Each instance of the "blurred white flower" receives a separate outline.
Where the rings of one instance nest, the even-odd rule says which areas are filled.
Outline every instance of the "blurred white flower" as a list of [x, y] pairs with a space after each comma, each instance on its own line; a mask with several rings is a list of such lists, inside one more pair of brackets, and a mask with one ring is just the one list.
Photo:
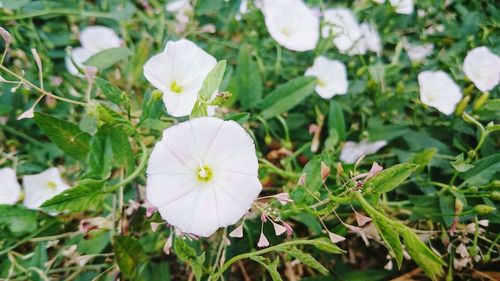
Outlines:
[[264, 0], [262, 9], [265, 19], [265, 23], [270, 34], [279, 44], [288, 49], [294, 51], [308, 51], [314, 49], [319, 38], [319, 19], [309, 7], [301, 0]]
[[477, 88], [483, 92], [487, 92], [495, 88], [498, 84], [500, 80], [500, 57], [492, 52], [486, 47], [482, 46], [483, 47], [478, 47], [468, 52], [463, 64], [463, 69], [465, 74], [474, 84]]
[[449, 115], [453, 113], [457, 104], [461, 100], [462, 96], [461, 90], [448, 74], [442, 71], [423, 71], [418, 76], [418, 81], [420, 89], [420, 100], [427, 105], [435, 108], [444, 114]]
[[165, 7], [166, 11], [170, 12], [175, 13], [175, 20], [176, 18], [178, 24], [175, 27], [175, 31], [178, 33], [182, 33], [185, 31], [186, 27], [189, 22], [190, 16], [193, 12], [193, 7], [190, 2], [190, 0], [171, 0], [173, 1], [168, 1]]
[[376, 27], [376, 26], [371, 23], [362, 23], [361, 26], [361, 30], [363, 34], [364, 44], [366, 45], [366, 49], [375, 53], [380, 56], [382, 52], [382, 44], [380, 36]]
[[190, 2], [190, 0], [168, 0], [167, 3], [165, 7], [166, 11], [171, 12], [178, 12], [187, 9], [192, 8]]
[[212, 235], [220, 227], [225, 227], [235, 223], [246, 214], [263, 187], [258, 178], [258, 164], [254, 142], [247, 132], [238, 124], [233, 121], [225, 121], [211, 117], [203, 117], [184, 122], [169, 128], [164, 131], [162, 140], [156, 144], [149, 161], [147, 172], [147, 198], [150, 203], [158, 208], [159, 213], [170, 224], [178, 228], [183, 232], [205, 237]]
[[16, 177], [16, 171], [11, 168], [8, 167], [0, 169], [0, 204], [13, 205], [20, 199], [21, 189]]
[[324, 13], [325, 26], [322, 29], [322, 37], [325, 38], [333, 34], [334, 37], [333, 42], [340, 52], [349, 55], [366, 54], [366, 45], [363, 39], [363, 33], [356, 17], [351, 10], [344, 8], [336, 8], [334, 9], [327, 9]]
[[422, 44], [413, 44], [406, 41], [403, 42], [403, 47], [404, 47], [409, 57], [412, 62], [419, 62], [424, 60], [427, 56], [431, 55], [434, 49], [434, 45], [432, 43]]
[[314, 61], [313, 66], [307, 69], [305, 73], [306, 76], [315, 76], [318, 80], [315, 89], [319, 96], [325, 99], [329, 99], [336, 95], [343, 95], [347, 93], [348, 88], [348, 84], [346, 68], [344, 64], [340, 61], [336, 60], [331, 60], [323, 56], [318, 56]]
[[247, 14], [249, 9], [249, 4], [248, 0], [242, 0], [240, 4], [239, 9], [235, 17], [236, 19], [236, 20], [240, 21], [243, 15]]
[[23, 185], [25, 193], [25, 196], [23, 204], [30, 209], [37, 209], [46, 201], [57, 195], [62, 192], [70, 188], [61, 178], [59, 170], [56, 168], [50, 168], [40, 173], [33, 175], [29, 175], [23, 176]]
[[375, 153], [382, 148], [387, 145], [387, 141], [383, 140], [372, 142], [368, 142], [367, 140], [363, 140], [358, 143], [351, 141], [345, 142], [342, 148], [340, 156], [340, 160], [348, 164], [354, 163], [360, 158], [365, 155], [367, 155]]
[[411, 15], [414, 11], [414, 4], [413, 0], [390, 0], [391, 5], [395, 8], [396, 12], [400, 14]]
[[104, 26], [90, 26], [83, 29], [80, 33], [79, 39], [82, 47], [78, 47], [71, 50], [71, 57], [66, 56], [65, 61], [68, 72], [74, 75], [79, 75], [78, 68], [74, 65], [73, 60], [77, 65], [78, 67], [83, 68], [83, 63], [92, 56], [104, 50], [112, 48], [120, 47], [122, 43], [121, 39], [118, 36], [112, 29]]
[[177, 41], [168, 41], [164, 51], [150, 58], [144, 66], [144, 75], [151, 84], [163, 92], [163, 101], [169, 114], [176, 117], [185, 116], [190, 114], [196, 102], [204, 80], [210, 71], [216, 64], [216, 59], [192, 42], [184, 39]]

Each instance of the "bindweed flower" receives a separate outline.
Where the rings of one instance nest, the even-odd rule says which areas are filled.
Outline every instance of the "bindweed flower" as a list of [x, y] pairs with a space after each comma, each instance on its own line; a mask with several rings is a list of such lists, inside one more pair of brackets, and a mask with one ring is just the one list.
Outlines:
[[422, 103], [435, 108], [444, 114], [449, 115], [453, 113], [457, 104], [461, 100], [462, 94], [460, 89], [448, 74], [442, 71], [423, 71], [418, 76], [418, 81], [420, 89], [420, 99]]
[[89, 59], [92, 56], [102, 51], [107, 49], [121, 47], [122, 41], [114, 31], [113, 29], [103, 26], [88, 26], [80, 32], [79, 40], [82, 46], [71, 50], [70, 56], [66, 56], [65, 61], [68, 72], [74, 75], [78, 75], [80, 73], [74, 63], [76, 63], [79, 68], [84, 68], [83, 63]]
[[258, 178], [258, 164], [254, 142], [245, 130], [237, 123], [233, 121], [225, 121], [210, 117], [203, 117], [190, 120], [171, 127], [164, 131], [162, 140], [156, 144], [150, 158], [147, 170], [148, 175], [146, 192], [148, 201], [157, 208], [162, 217], [170, 224], [178, 228], [183, 232], [205, 237], [212, 235], [220, 227], [225, 227], [235, 223], [246, 214], [263, 187]]
[[331, 241], [331, 242], [335, 244], [345, 240], [346, 238], [344, 237], [329, 231], [328, 232], [329, 238]]
[[366, 139], [358, 143], [350, 141], [345, 142], [342, 148], [340, 156], [340, 160], [348, 164], [352, 164], [356, 162], [360, 158], [365, 155], [367, 155], [375, 153], [382, 148], [387, 145], [387, 141], [383, 140], [372, 142], [368, 142]]
[[37, 209], [46, 201], [57, 195], [62, 192], [70, 188], [61, 178], [59, 170], [56, 168], [50, 168], [38, 174], [23, 176], [23, 185], [25, 193], [25, 196], [23, 204], [30, 209]]
[[366, 49], [369, 51], [375, 52], [378, 56], [380, 56], [382, 52], [382, 44], [380, 36], [376, 27], [373, 23], [362, 23], [360, 27], [363, 35], [364, 44], [366, 45]]
[[190, 0], [174, 0], [172, 1], [167, 1], [167, 3], [165, 7], [166, 11], [171, 12], [178, 12], [182, 11], [186, 9], [192, 9], [192, 7], [190, 3]]
[[335, 60], [331, 60], [323, 56], [318, 56], [314, 61], [313, 66], [307, 69], [305, 73], [306, 76], [315, 76], [318, 80], [315, 89], [319, 96], [325, 99], [329, 99], [336, 95], [343, 95], [347, 93], [348, 87], [347, 73], [345, 65], [341, 61]]
[[322, 37], [325, 38], [333, 34], [333, 43], [338, 48], [341, 53], [350, 55], [365, 54], [366, 52], [366, 45], [363, 38], [363, 33], [356, 17], [351, 10], [344, 8], [337, 8], [333, 9], [327, 9], [324, 13], [325, 24], [322, 29]]
[[412, 44], [405, 40], [403, 43], [403, 47], [404, 47], [411, 61], [417, 63], [415, 62], [420, 62], [424, 60], [427, 56], [431, 55], [434, 49], [434, 45], [432, 43], [422, 44]]
[[8, 167], [0, 169], [0, 180], [1, 184], [0, 189], [0, 205], [4, 204], [7, 205], [14, 205], [19, 200], [21, 193], [21, 189], [16, 177], [16, 171], [11, 168]]
[[396, 12], [400, 14], [411, 15], [414, 11], [414, 4], [413, 0], [390, 0], [390, 4], [395, 8]]
[[465, 74], [474, 84], [477, 88], [483, 92], [488, 92], [495, 88], [500, 83], [500, 57], [492, 52], [486, 47], [482, 46], [469, 51], [464, 60], [463, 66], [463, 70]]
[[262, 9], [265, 19], [265, 23], [269, 33], [281, 46], [293, 51], [309, 51], [315, 48], [319, 38], [319, 27], [320, 23], [319, 19], [309, 7], [301, 0], [264, 0]]
[[259, 240], [257, 246], [261, 248], [266, 247], [270, 246], [269, 245], [269, 242], [263, 232], [261, 232]]
[[192, 42], [184, 39], [177, 41], [168, 41], [164, 51], [150, 58], [144, 66], [144, 75], [149, 82], [158, 89], [163, 92], [163, 101], [169, 114], [176, 117], [185, 116], [190, 114], [198, 98], [198, 94], [203, 84], [204, 80], [210, 71], [216, 64], [216, 59]]

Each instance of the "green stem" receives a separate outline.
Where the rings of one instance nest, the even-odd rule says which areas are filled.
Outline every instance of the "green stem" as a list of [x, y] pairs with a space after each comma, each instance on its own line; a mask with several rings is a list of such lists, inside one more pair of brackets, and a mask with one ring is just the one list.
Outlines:
[[52, 9], [47, 9], [30, 12], [25, 13], [17, 15], [4, 16], [0, 17], [0, 21], [8, 21], [24, 19], [43, 16], [50, 15], [76, 15], [86, 17], [106, 18], [111, 19], [116, 19], [112, 14], [108, 13], [89, 11], [77, 10], [61, 8], [54, 8]]

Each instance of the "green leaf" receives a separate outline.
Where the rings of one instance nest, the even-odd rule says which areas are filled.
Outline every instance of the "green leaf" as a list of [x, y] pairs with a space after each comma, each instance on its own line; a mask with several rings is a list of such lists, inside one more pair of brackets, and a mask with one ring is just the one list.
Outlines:
[[429, 148], [421, 151], [415, 154], [412, 159], [411, 162], [415, 164], [419, 165], [418, 171], [422, 171], [425, 167], [429, 165], [432, 160], [437, 153], [438, 152], [436, 148]]
[[491, 155], [483, 158], [473, 163], [475, 167], [462, 174], [462, 176], [467, 184], [472, 185], [484, 185], [490, 182], [494, 177], [500, 173], [500, 153], [496, 153], [498, 154]]
[[197, 101], [194, 106], [190, 114], [190, 115], [191, 120], [193, 118], [204, 117], [208, 115], [207, 110], [207, 104]]
[[456, 171], [460, 172], [462, 173], [467, 171], [474, 167], [474, 165], [468, 164], [464, 158], [464, 154], [462, 153], [457, 156], [456, 156], [455, 160], [450, 162], [450, 163]]
[[138, 270], [148, 259], [146, 254], [141, 245], [137, 239], [131, 236], [115, 236], [113, 240], [113, 245], [115, 253], [115, 258], [118, 265], [120, 269], [124, 276], [134, 280], [134, 279], [138, 272]]
[[328, 125], [329, 131], [333, 129], [334, 130], [336, 131], [339, 139], [341, 141], [345, 140], [346, 132], [346, 127], [344, 117], [344, 115], [341, 108], [339, 104], [333, 100], [330, 101], [330, 102], [328, 118]]
[[417, 265], [419, 265], [428, 276], [433, 280], [439, 280], [439, 277], [443, 275], [444, 273], [442, 266], [446, 265], [440, 257], [438, 256], [418, 238], [416, 234], [411, 231], [411, 230], [407, 228], [401, 233], [406, 249], [413, 259]]
[[328, 239], [324, 237], [316, 239], [312, 240], [311, 239], [312, 244], [318, 249], [322, 251], [334, 254], [338, 254], [346, 252], [344, 251], [336, 245], [334, 244]]
[[232, 120], [242, 125], [249, 119], [250, 115], [250, 113], [246, 112], [243, 112], [239, 113], [229, 114], [225, 116], [224, 120]]
[[15, 10], [19, 9], [31, 2], [31, 0], [2, 0], [0, 3], [2, 4], [3, 8]]
[[263, 117], [267, 119], [275, 116], [292, 109], [313, 93], [317, 79], [314, 77], [299, 77], [288, 82], [280, 86], [263, 99], [259, 106], [262, 111], [261, 113]]
[[49, 213], [54, 212], [61, 212], [67, 210], [73, 212], [85, 211], [94, 206], [101, 205], [103, 198], [107, 193], [103, 190], [103, 182], [95, 180], [81, 180], [78, 185], [63, 192], [43, 203], [41, 209]]
[[0, 229], [6, 229], [14, 236], [18, 236], [26, 234], [35, 232], [38, 226], [37, 221], [37, 211], [29, 210], [21, 206], [17, 205], [12, 206], [8, 205], [0, 205]]
[[113, 154], [113, 159], [115, 160], [117, 165], [126, 168], [126, 171], [131, 172], [134, 168], [135, 161], [134, 154], [131, 147], [128, 137], [124, 130], [119, 127], [115, 126], [115, 127], [110, 128], [108, 138], [111, 145], [111, 149]]
[[243, 47], [240, 50], [238, 57], [237, 66], [234, 79], [236, 87], [235, 92], [241, 104], [243, 109], [250, 109], [255, 107], [262, 98], [262, 81], [257, 64], [253, 61], [248, 49]]
[[192, 269], [194, 273], [197, 280], [201, 280], [203, 273], [203, 263], [205, 258], [205, 254], [198, 256], [196, 250], [189, 246], [185, 240], [176, 237], [174, 245], [176, 256], [181, 260], [189, 265]]
[[208, 101], [209, 101], [212, 95], [219, 87], [225, 72], [226, 64], [226, 62], [227, 61], [223, 60], [218, 62], [214, 68], [209, 72], [207, 76], [203, 82], [202, 88], [200, 90], [199, 95], [203, 100]]
[[83, 65], [89, 66], [93, 66], [100, 70], [106, 69], [112, 66], [120, 61], [125, 59], [133, 53], [127, 48], [123, 47], [119, 47], [117, 48], [112, 48], [104, 50], [94, 55], [87, 60]]
[[50, 140], [56, 144], [63, 152], [79, 160], [84, 160], [89, 152], [90, 135], [80, 130], [79, 126], [73, 123], [38, 112], [35, 111], [34, 120], [39, 127], [46, 133]]
[[272, 280], [275, 281], [281, 281], [283, 280], [277, 268], [278, 268], [279, 264], [279, 258], [278, 256], [274, 262], [268, 263], [267, 259], [261, 256], [250, 256], [249, 258], [257, 262], [266, 268], [270, 275]]
[[396, 165], [379, 173], [374, 177], [367, 182], [364, 187], [367, 193], [375, 192], [376, 193], [383, 193], [388, 192], [395, 188], [405, 181], [418, 167], [418, 165], [406, 163]]
[[112, 102], [118, 105], [122, 104], [123, 100], [123, 91], [122, 91], [104, 79], [96, 76], [95, 80], [95, 84], [99, 91], [103, 94]]
[[287, 253], [298, 260], [305, 265], [315, 269], [321, 273], [321, 274], [326, 275], [329, 273], [329, 270], [326, 268], [320, 263], [311, 255], [300, 250], [296, 248], [291, 248], [290, 250], [286, 251]]
[[109, 132], [110, 130], [109, 126], [103, 126], [98, 132], [92, 139], [90, 145], [90, 151], [87, 163], [87, 171], [84, 177], [89, 178], [101, 179], [105, 179], [109, 177], [111, 173], [112, 167], [112, 156], [113, 156], [111, 144], [109, 136]]

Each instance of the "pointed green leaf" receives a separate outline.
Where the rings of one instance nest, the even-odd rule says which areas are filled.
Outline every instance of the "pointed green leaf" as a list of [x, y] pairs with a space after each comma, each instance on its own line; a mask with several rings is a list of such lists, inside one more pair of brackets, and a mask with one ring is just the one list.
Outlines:
[[49, 213], [54, 212], [61, 212], [67, 210], [67, 211], [76, 212], [84, 211], [94, 206], [100, 205], [106, 193], [103, 188], [103, 182], [94, 180], [83, 180], [76, 186], [67, 190], [48, 200], [41, 205], [41, 209]]
[[119, 62], [129, 57], [132, 53], [128, 48], [122, 47], [112, 48], [104, 50], [94, 55], [87, 60], [83, 65], [89, 66], [93, 66], [100, 70], [103, 70], [110, 67]]
[[255, 107], [260, 101], [262, 97], [262, 81], [257, 64], [252, 60], [252, 57], [247, 48], [241, 47], [238, 57], [237, 66], [234, 79], [235, 93], [239, 100], [241, 104], [243, 109], [250, 109]]
[[296, 248], [292, 248], [286, 252], [304, 264], [319, 271], [321, 274], [326, 275], [329, 273], [329, 270], [326, 268], [320, 263], [311, 255], [300, 250]]
[[227, 61], [223, 60], [218, 62], [214, 68], [210, 71], [204, 81], [201, 89], [199, 93], [200, 97], [204, 100], [206, 101], [210, 100], [210, 99], [212, 95], [219, 87], [225, 72], [226, 64], [226, 62]]
[[141, 245], [137, 239], [131, 236], [115, 236], [113, 240], [113, 245], [115, 252], [115, 258], [118, 265], [120, 269], [124, 276], [134, 280], [134, 279], [138, 272], [138, 270], [148, 259], [147, 255]]
[[364, 188], [367, 194], [372, 192], [377, 193], [383, 193], [388, 192], [399, 186], [402, 183], [418, 168], [418, 165], [406, 163], [396, 165], [379, 173], [374, 177], [365, 183]]

